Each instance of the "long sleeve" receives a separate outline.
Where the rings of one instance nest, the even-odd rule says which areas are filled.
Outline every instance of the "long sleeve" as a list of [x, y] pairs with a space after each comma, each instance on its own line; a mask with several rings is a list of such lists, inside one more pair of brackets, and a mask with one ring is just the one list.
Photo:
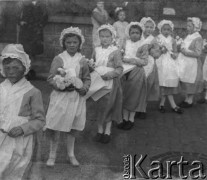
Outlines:
[[202, 52], [203, 42], [202, 38], [199, 38], [195, 39], [192, 43], [192, 47], [191, 44], [189, 49], [191, 50], [188, 50], [185, 54], [185, 56], [194, 57], [194, 58], [198, 58], [200, 57]]
[[85, 59], [83, 59], [85, 58], [81, 59], [80, 64], [81, 62], [82, 70], [81, 79], [83, 82], [83, 87], [85, 90], [87, 92], [90, 86], [91, 82], [91, 80], [89, 68], [87, 63]]
[[119, 77], [122, 73], [123, 71], [122, 60], [122, 56], [120, 50], [116, 50], [118, 51], [113, 52], [113, 56], [110, 58], [113, 58], [114, 64], [114, 71], [113, 71], [106, 73], [106, 77], [107, 76], [109, 80], [115, 78]]
[[62, 68], [63, 67], [63, 63], [62, 59], [58, 56], [56, 56], [53, 60], [51, 66], [48, 79], [47, 80], [52, 87], [57, 90], [58, 90], [57, 86], [54, 80], [53, 81], [53, 77], [57, 74], [57, 70], [58, 68]]
[[36, 132], [43, 128], [43, 127], [45, 124], [45, 114], [43, 104], [41, 92], [39, 90], [35, 90], [33, 96], [30, 97], [30, 103], [29, 103], [31, 111], [31, 119], [26, 123], [22, 125], [21, 126], [22, 130], [23, 128], [24, 136], [27, 136]]
[[137, 58], [132, 60], [135, 61], [132, 63], [138, 66], [144, 66], [148, 64], [148, 45], [145, 45], [141, 47], [138, 49], [136, 56], [137, 56]]

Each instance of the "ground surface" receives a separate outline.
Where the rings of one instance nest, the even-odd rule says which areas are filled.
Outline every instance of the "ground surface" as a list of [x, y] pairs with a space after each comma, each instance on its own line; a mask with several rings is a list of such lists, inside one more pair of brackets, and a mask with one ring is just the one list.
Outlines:
[[[207, 105], [195, 104], [193, 108], [185, 110], [185, 114], [181, 115], [174, 114], [169, 108], [167, 113], [161, 115], [157, 110], [157, 103], [150, 103], [146, 120], [136, 119], [134, 128], [130, 131], [123, 131], [119, 130], [114, 126], [112, 130], [112, 139], [110, 143], [106, 145], [101, 144], [93, 141], [93, 138], [96, 133], [96, 122], [94, 116], [95, 108], [91, 100], [87, 104], [87, 120], [85, 130], [78, 135], [76, 143], [75, 151], [77, 159], [81, 162], [81, 166], [77, 168], [72, 167], [68, 162], [66, 153], [65, 138], [64, 134], [62, 134], [58, 153], [57, 162], [54, 168], [49, 168], [44, 165], [48, 157], [49, 145], [48, 136], [41, 132], [37, 135], [41, 139], [39, 148], [36, 151], [36, 157], [28, 174], [32, 180], [116, 180], [123, 179], [123, 155], [127, 154], [136, 155], [145, 154], [149, 155], [142, 165], [144, 168], [149, 169], [149, 158], [160, 159], [169, 159], [174, 155], [177, 159], [182, 155], [194, 158], [200, 157], [203, 161], [206, 161], [207, 147]], [[46, 107], [51, 90], [45, 81], [33, 81], [33, 84], [41, 90], [43, 94], [45, 107]], [[176, 97], [177, 101], [181, 101], [181, 97]]]

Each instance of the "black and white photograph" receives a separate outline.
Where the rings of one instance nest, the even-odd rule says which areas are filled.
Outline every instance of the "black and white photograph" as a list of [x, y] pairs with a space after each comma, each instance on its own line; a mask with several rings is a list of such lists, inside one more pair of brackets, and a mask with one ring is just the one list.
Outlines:
[[178, 180], [207, 179], [207, 0], [33, 0], [0, 0], [0, 180], [119, 180], [132, 179], [143, 180], [152, 179], [165, 180], [169, 179]]

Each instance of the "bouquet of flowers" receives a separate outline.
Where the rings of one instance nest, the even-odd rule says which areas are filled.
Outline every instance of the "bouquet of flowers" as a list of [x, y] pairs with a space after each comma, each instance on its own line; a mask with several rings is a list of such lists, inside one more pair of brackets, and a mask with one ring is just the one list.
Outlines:
[[177, 38], [175, 38], [178, 50], [178, 51], [182, 50], [180, 49], [183, 48], [184, 43], [183, 39], [178, 36], [175, 37]]
[[79, 89], [83, 87], [83, 85], [82, 81], [78, 78], [77, 78], [75, 73], [73, 69], [66, 70], [62, 68], [58, 68], [58, 74], [53, 77], [54, 81], [55, 80], [57, 87], [61, 90], [65, 90], [67, 88], [75, 89]]
[[157, 42], [161, 49], [161, 53], [164, 54], [168, 51], [168, 49], [164, 43], [160, 38], [157, 38]]
[[90, 72], [93, 72], [96, 66], [95, 63], [94, 59], [86, 59], [87, 63], [89, 67]]

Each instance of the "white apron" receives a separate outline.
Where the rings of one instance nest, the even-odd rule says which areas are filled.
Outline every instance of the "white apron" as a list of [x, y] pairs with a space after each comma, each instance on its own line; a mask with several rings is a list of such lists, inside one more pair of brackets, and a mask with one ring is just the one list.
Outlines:
[[113, 78], [112, 80], [108, 80], [106, 81], [101, 78], [101, 76], [105, 74], [114, 70], [114, 68], [108, 67], [107, 68], [107, 64], [109, 60], [109, 55], [113, 52], [118, 49], [116, 46], [110, 46], [106, 49], [102, 48], [103, 47], [98, 47], [95, 49], [96, 55], [96, 63], [95, 61], [96, 68], [95, 68], [94, 72], [91, 73], [91, 85], [88, 92], [86, 96], [87, 98], [91, 97], [94, 101], [96, 101], [108, 93], [109, 93], [113, 86]]
[[[188, 83], [194, 83], [196, 79], [197, 75], [197, 66], [198, 66], [197, 62], [197, 58], [189, 57], [186, 56], [181, 53], [180, 53], [178, 57], [179, 71], [179, 73], [180, 81]], [[197, 32], [187, 36], [184, 40], [184, 42], [182, 46], [187, 50], [189, 50], [189, 48], [193, 40], [202, 36]]]
[[168, 50], [168, 52], [164, 54], [163, 54], [156, 60], [156, 64], [158, 69], [159, 85], [165, 87], [177, 87], [179, 82], [179, 79], [177, 65], [177, 60], [175, 60], [171, 57], [172, 47], [172, 38], [171, 36], [165, 37], [161, 34], [159, 36], [158, 34], [158, 39], [163, 42], [162, 43]]
[[[7, 135], [7, 133], [0, 132], [0, 180], [21, 180], [24, 173], [30, 161], [32, 155], [33, 139], [33, 135], [25, 136], [27, 137], [21, 136], [16, 138], [12, 138]], [[5, 130], [3, 131], [9, 132], [13, 128], [28, 122], [30, 117], [24, 117], [18, 116], [21, 106], [24, 95], [34, 87], [24, 78], [12, 86], [12, 84], [7, 80], [0, 84], [0, 129]]]
[[[51, 93], [49, 106], [46, 117], [46, 124], [45, 128], [46, 128], [58, 131], [69, 132], [73, 129], [81, 131], [83, 130], [85, 126], [86, 116], [86, 101], [85, 97], [80, 96], [77, 91], [67, 92], [54, 91]], [[79, 77], [80, 67], [80, 63], [79, 63], [83, 56], [79, 53], [77, 53], [72, 57], [65, 51], [59, 55], [63, 61], [64, 67], [64, 69], [72, 69], [76, 72], [76, 76]]]
[[203, 78], [206, 82], [207, 80], [207, 56], [206, 56], [203, 67]]
[[[152, 72], [155, 64], [154, 59], [154, 57], [153, 59], [150, 55], [148, 59], [148, 64], [147, 65], [143, 67], [145, 72], [146, 77], [148, 77]], [[142, 45], [147, 45], [151, 44], [154, 39], [155, 38], [151, 35], [149, 36], [145, 39], [143, 35], [142, 38]]]

